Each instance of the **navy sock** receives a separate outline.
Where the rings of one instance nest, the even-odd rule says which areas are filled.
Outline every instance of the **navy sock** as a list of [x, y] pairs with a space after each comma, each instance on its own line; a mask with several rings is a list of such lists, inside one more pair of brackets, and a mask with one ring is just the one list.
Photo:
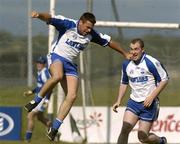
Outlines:
[[53, 121], [52, 128], [53, 128], [57, 130], [58, 130], [61, 125], [63, 122], [64, 121], [62, 121], [57, 118]]
[[41, 96], [37, 95], [34, 97], [34, 101], [37, 103], [40, 103], [43, 98]]
[[32, 136], [32, 131], [26, 131], [25, 139], [28, 141], [30, 141], [30, 140]]

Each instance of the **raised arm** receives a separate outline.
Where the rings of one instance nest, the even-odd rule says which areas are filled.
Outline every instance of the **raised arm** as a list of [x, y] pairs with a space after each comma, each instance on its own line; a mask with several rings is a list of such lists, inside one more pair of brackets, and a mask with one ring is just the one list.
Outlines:
[[121, 46], [120, 44], [112, 40], [109, 42], [109, 47], [117, 51], [123, 55], [126, 59], [131, 59], [132, 55], [133, 54], [129, 54], [131, 53], [125, 51]]
[[32, 11], [31, 16], [33, 18], [37, 18], [43, 21], [48, 22], [49, 22], [50, 18], [51, 20], [51, 15], [48, 13], [40, 13], [36, 11]]

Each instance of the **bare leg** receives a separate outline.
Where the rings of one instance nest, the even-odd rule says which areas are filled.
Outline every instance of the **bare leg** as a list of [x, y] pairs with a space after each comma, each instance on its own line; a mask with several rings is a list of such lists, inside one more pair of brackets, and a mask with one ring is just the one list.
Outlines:
[[153, 122], [144, 121], [140, 120], [139, 124], [138, 137], [140, 141], [140, 142], [144, 143], [153, 144], [159, 144], [160, 142], [160, 137], [159, 137], [153, 133], [149, 133], [150, 130], [152, 126]]
[[[64, 92], [68, 94], [67, 95], [64, 100], [59, 109], [59, 111], [57, 117], [59, 119], [63, 121], [69, 112], [75, 100], [76, 100], [78, 87], [78, 78], [73, 76], [66, 76], [66, 81], [63, 81], [63, 85], [62, 83], [63, 89], [66, 91]], [[66, 90], [66, 82], [67, 84], [67, 93]]]
[[42, 122], [45, 126], [49, 128], [51, 125], [51, 121], [47, 118], [45, 117], [43, 112], [38, 112], [37, 115], [37, 119]]
[[49, 92], [53, 91], [52, 90], [61, 79], [62, 81], [63, 75], [63, 66], [61, 62], [57, 61], [50, 65], [50, 68], [51, 78], [49, 78], [43, 86], [39, 93], [40, 96], [43, 97]]
[[34, 99], [24, 106], [25, 110], [29, 112], [33, 110], [38, 104], [38, 102], [39, 104], [44, 96], [45, 98], [45, 95], [51, 92], [52, 92], [52, 90], [59, 81], [60, 83], [60, 80], [62, 80], [64, 74], [63, 69], [63, 64], [59, 61], [54, 62], [53, 64], [51, 64], [50, 68], [51, 76], [46, 82], [43, 86], [38, 94], [38, 95], [35, 96]]
[[73, 76], [66, 76], [66, 78], [61, 81], [62, 86], [66, 94], [67, 94], [59, 109], [59, 111], [57, 115], [57, 117], [53, 122], [52, 126], [48, 131], [47, 137], [48, 137], [50, 141], [53, 141], [58, 131], [58, 130], [62, 123], [65, 118], [69, 112], [77, 96], [78, 84], [78, 78]]
[[28, 122], [27, 131], [33, 131], [34, 127], [34, 119], [37, 114], [37, 113], [33, 111], [29, 113], [28, 114], [27, 119], [28, 117]]
[[37, 113], [33, 111], [29, 113], [28, 112], [27, 119], [27, 128], [25, 138], [26, 141], [29, 142], [31, 141], [32, 134], [34, 127], [34, 119]]

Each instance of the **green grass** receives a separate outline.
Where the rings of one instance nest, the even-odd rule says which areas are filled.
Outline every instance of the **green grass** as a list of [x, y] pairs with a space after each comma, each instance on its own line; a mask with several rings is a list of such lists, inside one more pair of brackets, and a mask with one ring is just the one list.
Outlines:
[[[106, 80], [104, 78], [100, 81], [94, 82], [92, 87], [93, 91], [92, 93], [93, 95], [93, 99], [95, 106], [111, 106], [114, 102], [118, 93], [119, 82], [119, 78], [114, 78], [114, 85], [108, 84]], [[30, 97], [26, 98], [22, 96], [23, 91], [27, 90], [27, 87], [20, 86], [8, 87], [2, 87], [1, 85], [0, 89], [1, 93], [0, 94], [0, 106], [19, 106], [23, 107], [28, 101], [32, 99], [32, 97]], [[180, 91], [180, 87], [179, 80], [170, 80], [169, 84], [168, 85], [164, 91], [162, 92], [160, 96], [161, 106], [179, 106], [180, 104], [180, 99], [179, 95]], [[38, 120], [37, 122], [36, 120], [34, 132], [33, 130], [32, 144], [39, 144], [41, 143], [46, 144], [50, 144], [49, 140], [46, 138], [45, 133], [45, 128]], [[23, 139], [25, 134], [27, 122], [26, 119], [27, 113], [23, 108], [22, 110], [22, 130], [21, 135], [22, 141], [1, 141], [0, 143], [3, 144], [25, 144], [25, 142], [23, 142]], [[79, 88], [79, 96], [75, 104], [76, 105], [81, 105], [82, 101], [80, 93], [81, 91]], [[123, 101], [123, 105], [125, 105], [128, 98], [128, 93]], [[58, 143], [67, 144], [69, 143], [61, 142], [54, 142], [52, 143]]]
[[[23, 97], [23, 91], [28, 89], [27, 88], [27, 87], [16, 86], [14, 87], [0, 87], [1, 94], [0, 95], [0, 106], [19, 106], [23, 107], [28, 101], [32, 99], [32, 97], [27, 97], [29, 98]], [[35, 128], [33, 132], [32, 142], [30, 143], [35, 144], [42, 144], [40, 143], [47, 144], [53, 143], [56, 144], [68, 144], [70, 143], [60, 142], [50, 142], [45, 135], [45, 129], [44, 125], [39, 122], [40, 121], [35, 121]], [[22, 107], [22, 129], [21, 136], [22, 140], [20, 141], [0, 141], [0, 144], [27, 144], [23, 139], [25, 134], [27, 122], [26, 119], [27, 113]]]

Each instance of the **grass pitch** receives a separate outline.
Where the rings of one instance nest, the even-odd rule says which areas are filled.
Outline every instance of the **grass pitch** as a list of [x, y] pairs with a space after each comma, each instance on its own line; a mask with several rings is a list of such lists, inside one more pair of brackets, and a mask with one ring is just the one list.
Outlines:
[[[27, 87], [19, 86], [8, 87], [2, 86], [0, 88], [0, 106], [18, 106], [22, 107], [22, 122], [21, 141], [0, 141], [0, 144], [23, 144], [27, 143], [23, 140], [24, 138], [27, 125], [27, 118], [26, 120], [27, 113], [23, 108], [24, 105], [32, 99], [32, 97], [28, 97], [28, 98], [23, 97], [23, 91], [27, 90], [28, 88]], [[93, 89], [93, 96], [94, 102], [96, 106], [100, 105], [101, 106], [111, 106], [115, 100], [118, 90], [118, 86], [115, 86], [115, 88], [110, 87], [101, 85], [101, 87], [97, 87]], [[161, 94], [160, 96], [161, 106], [179, 106], [180, 104], [180, 98], [178, 94], [180, 93], [179, 82], [180, 81], [174, 82], [173, 80], [173, 84], [170, 80], [170, 82], [166, 88]], [[33, 135], [31, 143], [34, 144], [42, 144], [40, 143], [47, 144], [52, 144], [50, 143], [59, 144], [68, 144], [70, 143], [62, 142], [50, 142], [45, 135], [45, 126], [38, 121], [35, 121], [35, 128], [33, 132]], [[82, 103], [81, 96], [79, 96], [75, 104], [76, 105], [82, 105]], [[128, 98], [128, 96], [126, 96], [123, 103], [125, 104]]]

